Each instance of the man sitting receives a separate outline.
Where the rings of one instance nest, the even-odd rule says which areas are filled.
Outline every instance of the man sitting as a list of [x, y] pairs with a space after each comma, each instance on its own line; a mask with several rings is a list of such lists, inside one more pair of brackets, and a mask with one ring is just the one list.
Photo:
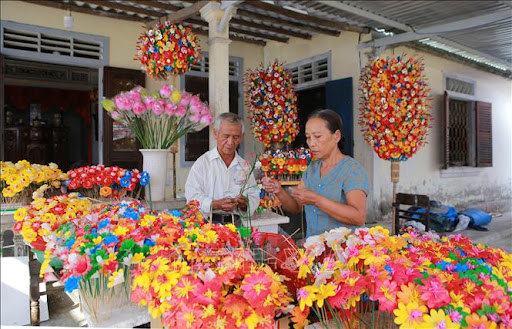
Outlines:
[[237, 154], [236, 150], [243, 138], [244, 128], [242, 119], [234, 113], [223, 113], [216, 118], [214, 125], [214, 136], [217, 146], [197, 159], [191, 169], [185, 187], [185, 193], [187, 201], [198, 200], [200, 204], [200, 210], [206, 218], [213, 214], [213, 222], [224, 224], [231, 223], [234, 219], [237, 226], [241, 225], [240, 215], [245, 216], [252, 215], [258, 206], [260, 191], [252, 173], [249, 177], [250, 166], [244, 159]]

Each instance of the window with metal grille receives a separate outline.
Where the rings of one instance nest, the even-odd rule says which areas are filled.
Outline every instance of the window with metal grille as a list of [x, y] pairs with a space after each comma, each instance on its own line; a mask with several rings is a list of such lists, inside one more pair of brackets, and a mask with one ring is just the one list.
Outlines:
[[1, 21], [0, 44], [0, 51], [5, 55], [21, 59], [33, 60], [54, 63], [93, 67], [101, 67], [107, 65], [108, 61], [108, 38], [106, 37], [55, 29], [7, 21]]
[[478, 101], [459, 99], [450, 95], [445, 91], [445, 168], [452, 167], [492, 167], [492, 104], [484, 102]]
[[286, 68], [290, 70], [295, 89], [298, 90], [309, 88], [319, 85], [331, 80], [331, 56], [330, 51], [326, 53], [322, 54], [299, 61], [285, 65]]

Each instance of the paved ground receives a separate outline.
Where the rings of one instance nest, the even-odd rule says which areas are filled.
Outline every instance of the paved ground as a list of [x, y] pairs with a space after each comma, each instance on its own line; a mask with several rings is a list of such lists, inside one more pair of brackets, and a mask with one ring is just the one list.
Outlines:
[[[48, 300], [50, 316], [50, 320], [41, 323], [41, 326], [64, 327], [78, 327], [87, 326], [86, 322], [80, 310], [78, 298], [77, 294], [67, 294], [61, 291], [54, 291], [48, 293]], [[502, 248], [512, 254], [512, 212], [495, 213], [491, 223], [486, 226], [490, 231], [484, 232], [473, 230], [466, 230], [459, 232], [454, 233], [461, 234], [470, 237], [473, 241], [483, 243], [490, 246]], [[391, 222], [378, 224], [383, 226], [391, 227]]]

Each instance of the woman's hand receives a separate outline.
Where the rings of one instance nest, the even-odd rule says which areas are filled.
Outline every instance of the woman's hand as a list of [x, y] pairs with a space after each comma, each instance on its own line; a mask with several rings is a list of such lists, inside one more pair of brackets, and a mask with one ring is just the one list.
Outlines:
[[263, 189], [269, 193], [273, 193], [276, 194], [282, 190], [282, 187], [280, 183], [276, 179], [268, 177], [263, 177], [262, 179], [262, 183]]
[[315, 205], [319, 198], [321, 196], [312, 190], [304, 186], [304, 184], [299, 184], [297, 188], [296, 188], [291, 191], [291, 195], [299, 204], [306, 205]]

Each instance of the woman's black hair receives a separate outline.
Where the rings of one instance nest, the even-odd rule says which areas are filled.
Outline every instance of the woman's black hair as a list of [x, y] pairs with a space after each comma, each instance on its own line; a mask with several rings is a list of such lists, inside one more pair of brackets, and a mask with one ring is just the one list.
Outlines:
[[325, 121], [327, 128], [334, 134], [338, 130], [340, 131], [341, 137], [338, 143], [338, 148], [343, 153], [344, 145], [343, 122], [341, 118], [335, 111], [328, 109], [317, 109], [308, 116], [308, 120], [312, 118], [319, 118]]

